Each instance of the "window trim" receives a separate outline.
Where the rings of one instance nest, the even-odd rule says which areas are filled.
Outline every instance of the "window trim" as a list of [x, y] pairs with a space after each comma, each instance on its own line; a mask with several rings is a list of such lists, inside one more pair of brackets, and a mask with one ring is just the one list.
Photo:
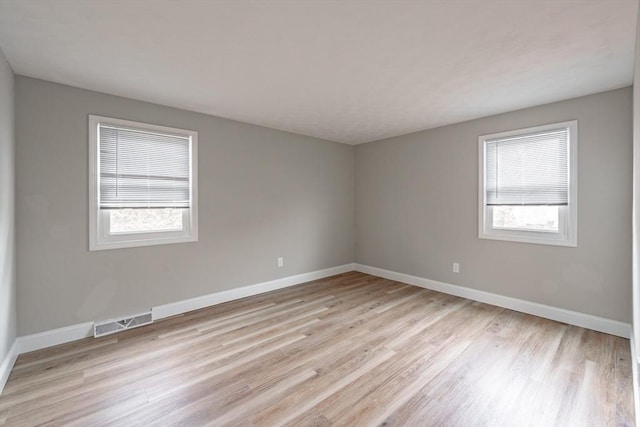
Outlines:
[[[89, 251], [181, 243], [198, 241], [198, 160], [198, 132], [146, 123], [95, 115], [89, 115], [88, 126], [89, 136]], [[97, 152], [98, 146], [98, 127], [99, 123], [107, 123], [112, 125], [123, 126], [146, 130], [190, 137], [190, 154], [191, 182], [190, 189], [191, 207], [183, 210], [183, 231], [121, 233], [115, 234], [107, 234], [104, 226], [108, 223], [106, 210], [100, 211], [98, 204], [99, 192], [99, 168]]]
[[[578, 181], [578, 131], [577, 120], [562, 122], [478, 136], [479, 170], [478, 224], [478, 238], [485, 239], [560, 246], [577, 247], [578, 215]], [[569, 132], [569, 156], [568, 160], [569, 180], [569, 200], [567, 206], [562, 206], [560, 212], [560, 221], [558, 233], [544, 231], [510, 230], [492, 227], [492, 220], [493, 208], [486, 205], [486, 140], [548, 131], [559, 128], [567, 128]]]

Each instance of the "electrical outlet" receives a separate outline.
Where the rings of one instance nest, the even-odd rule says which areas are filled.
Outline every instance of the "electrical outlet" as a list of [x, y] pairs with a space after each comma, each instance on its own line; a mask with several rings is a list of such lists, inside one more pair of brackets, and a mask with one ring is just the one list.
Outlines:
[[284, 262], [283, 257], [278, 257], [277, 262], [278, 267], [282, 267], [284, 266]]
[[459, 273], [460, 271], [460, 264], [456, 262], [454, 262], [453, 265], [453, 272], [455, 273]]

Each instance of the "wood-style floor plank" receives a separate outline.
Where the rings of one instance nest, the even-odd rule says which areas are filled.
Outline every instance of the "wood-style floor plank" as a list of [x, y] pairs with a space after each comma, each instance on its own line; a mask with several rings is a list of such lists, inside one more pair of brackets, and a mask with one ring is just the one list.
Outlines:
[[144, 327], [98, 339], [91, 338], [20, 356], [0, 399], [0, 426], [62, 425], [69, 426], [377, 426], [634, 426], [631, 359], [628, 340], [355, 272], [349, 273], [176, 316]]

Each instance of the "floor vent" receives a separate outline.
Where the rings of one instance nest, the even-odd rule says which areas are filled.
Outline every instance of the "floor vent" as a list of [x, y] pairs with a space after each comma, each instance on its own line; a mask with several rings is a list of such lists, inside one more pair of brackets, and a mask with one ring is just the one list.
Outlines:
[[148, 312], [130, 317], [98, 323], [94, 323], [94, 337], [99, 337], [115, 333], [121, 331], [152, 323], [152, 316], [151, 312]]

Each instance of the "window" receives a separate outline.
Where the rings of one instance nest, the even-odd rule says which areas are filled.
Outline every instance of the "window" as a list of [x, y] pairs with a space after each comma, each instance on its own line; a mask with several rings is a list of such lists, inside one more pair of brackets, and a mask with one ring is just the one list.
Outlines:
[[197, 132], [89, 115], [90, 165], [90, 250], [95, 250], [197, 241]]
[[577, 246], [577, 121], [571, 121], [543, 126], [482, 136], [479, 137], [480, 184], [479, 205], [479, 238], [565, 246]]

